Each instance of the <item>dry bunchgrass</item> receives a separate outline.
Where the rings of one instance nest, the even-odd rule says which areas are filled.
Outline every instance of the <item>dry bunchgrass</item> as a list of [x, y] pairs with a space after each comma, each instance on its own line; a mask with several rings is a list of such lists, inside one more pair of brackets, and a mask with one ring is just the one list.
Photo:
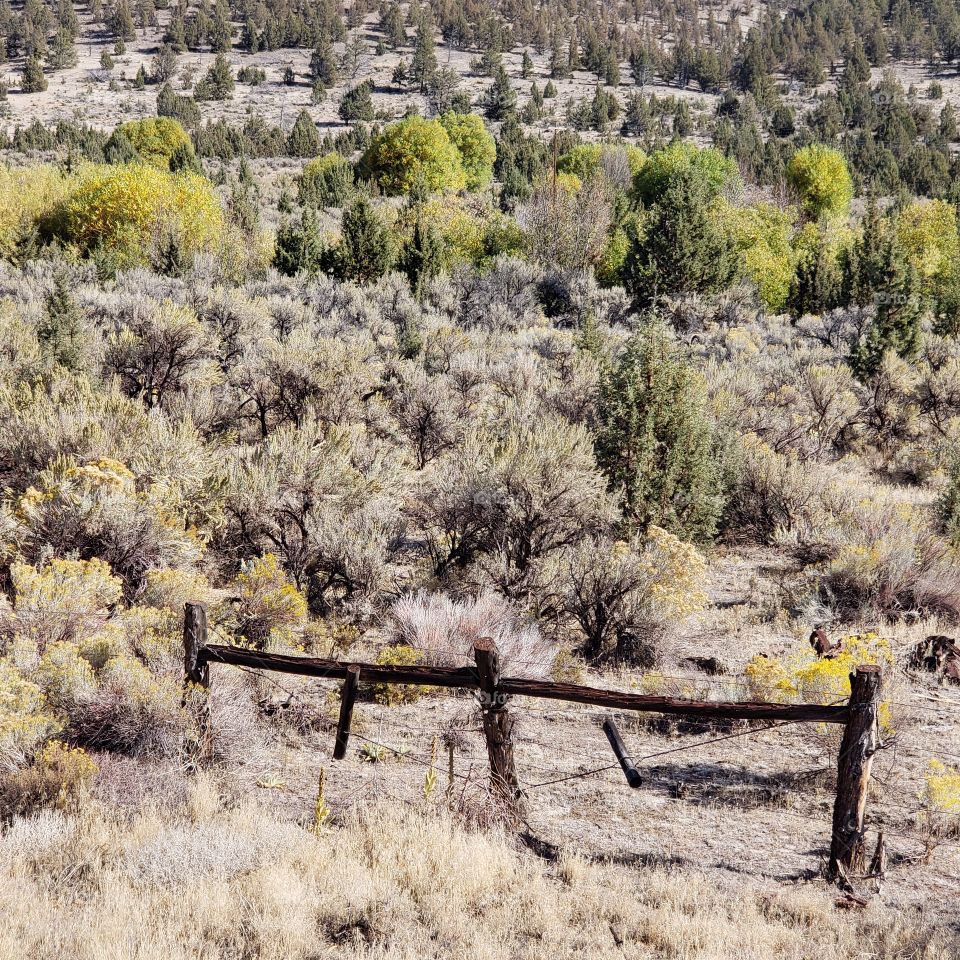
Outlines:
[[592, 863], [572, 854], [550, 864], [516, 848], [501, 835], [466, 832], [445, 818], [398, 807], [375, 807], [317, 835], [250, 804], [225, 810], [215, 783], [203, 776], [195, 782], [188, 800], [174, 816], [144, 813], [122, 823], [102, 807], [71, 817], [54, 811], [18, 821], [0, 838], [0, 957], [22, 960], [69, 957], [79, 960], [217, 958], [381, 957], [398, 958], [682, 957], [691, 960], [914, 958], [945, 960], [956, 955], [956, 945], [917, 922], [895, 916], [874, 905], [858, 915], [837, 911], [832, 893], [816, 886], [765, 890], [696, 873]]

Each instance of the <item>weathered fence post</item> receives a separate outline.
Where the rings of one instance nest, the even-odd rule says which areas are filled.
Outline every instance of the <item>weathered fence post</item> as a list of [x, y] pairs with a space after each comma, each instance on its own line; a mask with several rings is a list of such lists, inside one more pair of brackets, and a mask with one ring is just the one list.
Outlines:
[[493, 640], [481, 637], [475, 644], [474, 653], [479, 678], [481, 714], [491, 770], [491, 782], [494, 790], [514, 813], [518, 810], [521, 792], [515, 766], [514, 753], [511, 736], [513, 721], [506, 706], [508, 697], [499, 690], [501, 674], [499, 652]]
[[361, 670], [358, 665], [348, 665], [347, 674], [342, 687], [340, 711], [333, 757], [336, 761], [345, 758], [350, 732], [353, 709], [357, 693]]
[[851, 696], [849, 702], [849, 713], [839, 753], [837, 787], [833, 816], [832, 839], [827, 879], [832, 881], [849, 876], [851, 871], [862, 870], [864, 857], [864, 818], [866, 798], [873, 756], [879, 746], [878, 715], [882, 682], [881, 667], [861, 664], [851, 676]]
[[619, 762], [630, 787], [635, 789], [641, 786], [642, 778], [631, 757], [628, 753], [612, 717], [607, 717], [603, 723], [603, 729], [614, 752]]
[[[183, 701], [185, 706], [189, 705], [197, 727], [197, 741], [188, 752], [195, 763], [199, 764], [207, 760], [210, 752], [209, 679], [209, 665], [203, 652], [207, 644], [208, 625], [206, 608], [201, 603], [187, 602], [185, 606], [183, 638], [184, 648], [184, 686]], [[199, 701], [192, 695], [191, 686], [201, 688]]]

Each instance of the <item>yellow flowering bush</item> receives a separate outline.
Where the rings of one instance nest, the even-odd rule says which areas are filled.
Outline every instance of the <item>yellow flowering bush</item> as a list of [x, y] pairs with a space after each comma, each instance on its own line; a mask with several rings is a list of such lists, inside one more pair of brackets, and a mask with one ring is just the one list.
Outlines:
[[101, 610], [118, 601], [122, 593], [120, 581], [112, 575], [109, 565], [100, 559], [83, 560], [55, 559], [40, 568], [24, 563], [13, 563], [10, 573], [15, 593], [15, 610], [22, 611], [66, 610], [80, 612]]
[[244, 564], [235, 581], [235, 587], [238, 597], [234, 613], [237, 631], [259, 648], [288, 646], [301, 634], [307, 615], [306, 597], [287, 577], [275, 555], [270, 553]]
[[[168, 669], [182, 659], [182, 640], [183, 610], [179, 609], [136, 606], [124, 612], [119, 620], [127, 648], [148, 666], [159, 670]], [[120, 653], [118, 649], [112, 649], [103, 663]]]
[[955, 551], [931, 528], [924, 509], [888, 496], [866, 498], [852, 505], [836, 518], [841, 544], [836, 556], [817, 573], [820, 589], [828, 594], [837, 609], [853, 612], [871, 609], [886, 615], [895, 615], [906, 609], [955, 615], [960, 608], [957, 590], [957, 571]]
[[204, 575], [195, 571], [165, 568], [148, 571], [143, 592], [137, 601], [144, 606], [158, 608], [182, 613], [184, 606], [187, 602], [204, 602], [210, 594], [210, 584]]
[[924, 777], [924, 787], [922, 793], [922, 798], [928, 807], [935, 812], [946, 815], [960, 824], [960, 770], [946, 765], [938, 759], [931, 759]]
[[[139, 491], [129, 471], [117, 462], [100, 460], [80, 466], [68, 457], [58, 457], [37, 476], [35, 484], [14, 505], [28, 543], [56, 541], [58, 552], [83, 555], [99, 554], [104, 560], [90, 561], [89, 571], [97, 569], [116, 578], [111, 589], [112, 596], [99, 601], [98, 614], [120, 597], [121, 589], [129, 597], [142, 587], [147, 569], [165, 567], [193, 567], [199, 559], [204, 545], [186, 524], [182, 508], [182, 493], [179, 486], [156, 482]], [[69, 565], [80, 561], [63, 561]]]
[[[373, 695], [376, 702], [389, 706], [393, 706], [415, 702], [432, 689], [426, 686], [389, 683], [373, 684]], [[402, 667], [417, 665], [422, 661], [422, 652], [404, 643], [382, 648], [378, 653], [375, 662], [382, 665]]]
[[[813, 650], [805, 650], [782, 661], [776, 658], [758, 654], [747, 663], [745, 674], [750, 695], [753, 699], [779, 702], [798, 702], [828, 704], [840, 703], [849, 698], [851, 690], [850, 678], [858, 665], [879, 665], [885, 671], [891, 670], [894, 660], [890, 640], [871, 632], [842, 637], [840, 652], [831, 657], [817, 658]], [[882, 728], [890, 729], [891, 719], [889, 704], [881, 703], [879, 719]]]
[[66, 640], [47, 645], [35, 676], [44, 692], [48, 703], [60, 711], [69, 711], [71, 707], [88, 701], [96, 694], [97, 686], [94, 670], [89, 661], [82, 656], [79, 646]]
[[10, 574], [15, 594], [12, 628], [18, 633], [31, 639], [41, 651], [47, 645], [56, 641], [90, 635], [101, 628], [109, 616], [109, 608], [120, 599], [122, 591], [120, 582], [112, 573], [108, 564], [101, 560], [76, 560], [55, 559], [40, 568], [17, 561], [11, 565]]
[[648, 531], [641, 556], [648, 576], [649, 607], [668, 619], [681, 619], [704, 608], [709, 600], [703, 587], [706, 570], [706, 560], [697, 548], [659, 527], [651, 526]]
[[77, 807], [87, 793], [91, 782], [98, 772], [98, 767], [83, 749], [67, 747], [57, 741], [49, 743], [40, 753], [31, 767], [0, 776], [0, 809], [4, 818], [11, 818], [15, 815], [24, 816], [42, 808], [52, 806], [61, 810], [71, 810]]
[[6, 660], [0, 660], [0, 769], [14, 770], [29, 760], [44, 742], [59, 733], [63, 725], [48, 708], [40, 687], [26, 678], [12, 663]]
[[796, 689], [785, 666], [776, 658], [757, 654], [747, 664], [745, 670], [746, 681], [751, 699], [761, 701], [780, 701], [789, 699], [795, 694]]

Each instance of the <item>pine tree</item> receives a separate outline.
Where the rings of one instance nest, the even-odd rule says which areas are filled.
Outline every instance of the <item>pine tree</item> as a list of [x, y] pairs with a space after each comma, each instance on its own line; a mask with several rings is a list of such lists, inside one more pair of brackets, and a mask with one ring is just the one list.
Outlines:
[[657, 321], [653, 321], [629, 341], [620, 359], [602, 372], [595, 443], [597, 462], [606, 475], [611, 489], [622, 491], [624, 515], [631, 527], [642, 531], [655, 524], [683, 538], [702, 542], [714, 536], [724, 502], [722, 474], [715, 450], [713, 430], [705, 409], [703, 383], [686, 361], [669, 333]]
[[553, 45], [551, 49], [550, 66], [550, 74], [551, 78], [559, 80], [569, 79], [572, 75], [572, 71], [570, 67], [568, 51], [564, 50], [561, 44], [561, 38], [555, 34]]
[[634, 229], [628, 254], [623, 267], [625, 285], [638, 307], [646, 307], [656, 302], [659, 297], [691, 293], [714, 293], [726, 288], [735, 274], [734, 248], [728, 232], [718, 221], [712, 207], [714, 191], [695, 170], [682, 171], [672, 177], [659, 199], [651, 208], [640, 233]]
[[444, 247], [443, 238], [433, 223], [427, 222], [423, 216], [418, 216], [414, 226], [413, 234], [403, 254], [402, 267], [409, 280], [411, 287], [416, 295], [420, 295], [424, 282], [439, 274], [442, 268]]
[[534, 69], [534, 65], [531, 57], [529, 51], [525, 48], [523, 55], [521, 67], [521, 75], [523, 79], [529, 79], [532, 74]]
[[429, 83], [437, 69], [438, 64], [435, 52], [434, 29], [432, 20], [428, 17], [424, 17], [420, 22], [417, 31], [410, 69], [411, 82], [415, 85], [420, 93], [425, 93]]
[[252, 19], [247, 18], [243, 30], [241, 41], [241, 45], [244, 50], [251, 54], [255, 54], [259, 52], [261, 43], [259, 33]]
[[290, 156], [299, 157], [314, 157], [321, 151], [322, 143], [315, 123], [307, 110], [302, 110], [296, 120], [288, 138], [287, 151]]
[[494, 78], [493, 82], [486, 92], [484, 98], [484, 105], [487, 117], [494, 121], [503, 121], [515, 111], [517, 96], [511, 85], [505, 70], [501, 66]]
[[23, 73], [22, 92], [27, 93], [42, 92], [46, 90], [48, 85], [40, 59], [36, 56], [26, 58]]
[[363, 283], [377, 279], [391, 268], [395, 259], [395, 248], [393, 236], [367, 198], [361, 194], [343, 214], [340, 243], [336, 252], [336, 273], [340, 279]]

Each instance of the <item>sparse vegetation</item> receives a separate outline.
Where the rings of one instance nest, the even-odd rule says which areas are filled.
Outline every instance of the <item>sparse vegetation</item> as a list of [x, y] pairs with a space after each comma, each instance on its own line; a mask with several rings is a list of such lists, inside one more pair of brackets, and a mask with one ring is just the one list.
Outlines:
[[[934, 639], [947, 652], [960, 624], [960, 233], [958, 26], [953, 4], [912, 0], [881, 9], [847, 0], [715, 6], [415, 3], [27, 3], [0, 7], [0, 326], [0, 837], [14, 856], [0, 859], [0, 955], [103, 955], [107, 934], [136, 954], [147, 933], [186, 955], [495, 955], [805, 956], [814, 940], [822, 957], [951, 957], [949, 903], [930, 930], [901, 920], [955, 865], [955, 706], [948, 663], [928, 672], [909, 651]], [[204, 602], [216, 640], [261, 651], [403, 665], [469, 667], [477, 638], [495, 639], [507, 673], [688, 698], [833, 703], [850, 695], [850, 672], [865, 662], [884, 667], [882, 735], [898, 737], [867, 824], [897, 844], [882, 897], [846, 920], [818, 892], [781, 890], [765, 856], [774, 845], [797, 876], [817, 872], [834, 739], [817, 729], [735, 728], [720, 734], [663, 718], [621, 725], [642, 763], [643, 790], [626, 792], [589, 710], [523, 712], [517, 722], [528, 843], [547, 856], [539, 865], [504, 844], [499, 811], [476, 773], [485, 763], [474, 701], [439, 687], [361, 686], [348, 757], [327, 766], [337, 693], [295, 677], [287, 687], [219, 663], [215, 686], [183, 685], [182, 612], [187, 601]], [[191, 889], [214, 883], [238, 924], [225, 925]], [[806, 752], [814, 772], [791, 782], [770, 758]], [[883, 856], [872, 874], [847, 878], [857, 892], [885, 883]], [[416, 814], [373, 807], [373, 795], [418, 804]], [[723, 872], [732, 864], [765, 881], [765, 894]], [[687, 760], [691, 732], [718, 752]], [[597, 774], [612, 788], [588, 795], [580, 778]], [[494, 910], [508, 886], [524, 909]], [[637, 812], [657, 803], [657, 834]], [[655, 866], [670, 848], [676, 877]]]

